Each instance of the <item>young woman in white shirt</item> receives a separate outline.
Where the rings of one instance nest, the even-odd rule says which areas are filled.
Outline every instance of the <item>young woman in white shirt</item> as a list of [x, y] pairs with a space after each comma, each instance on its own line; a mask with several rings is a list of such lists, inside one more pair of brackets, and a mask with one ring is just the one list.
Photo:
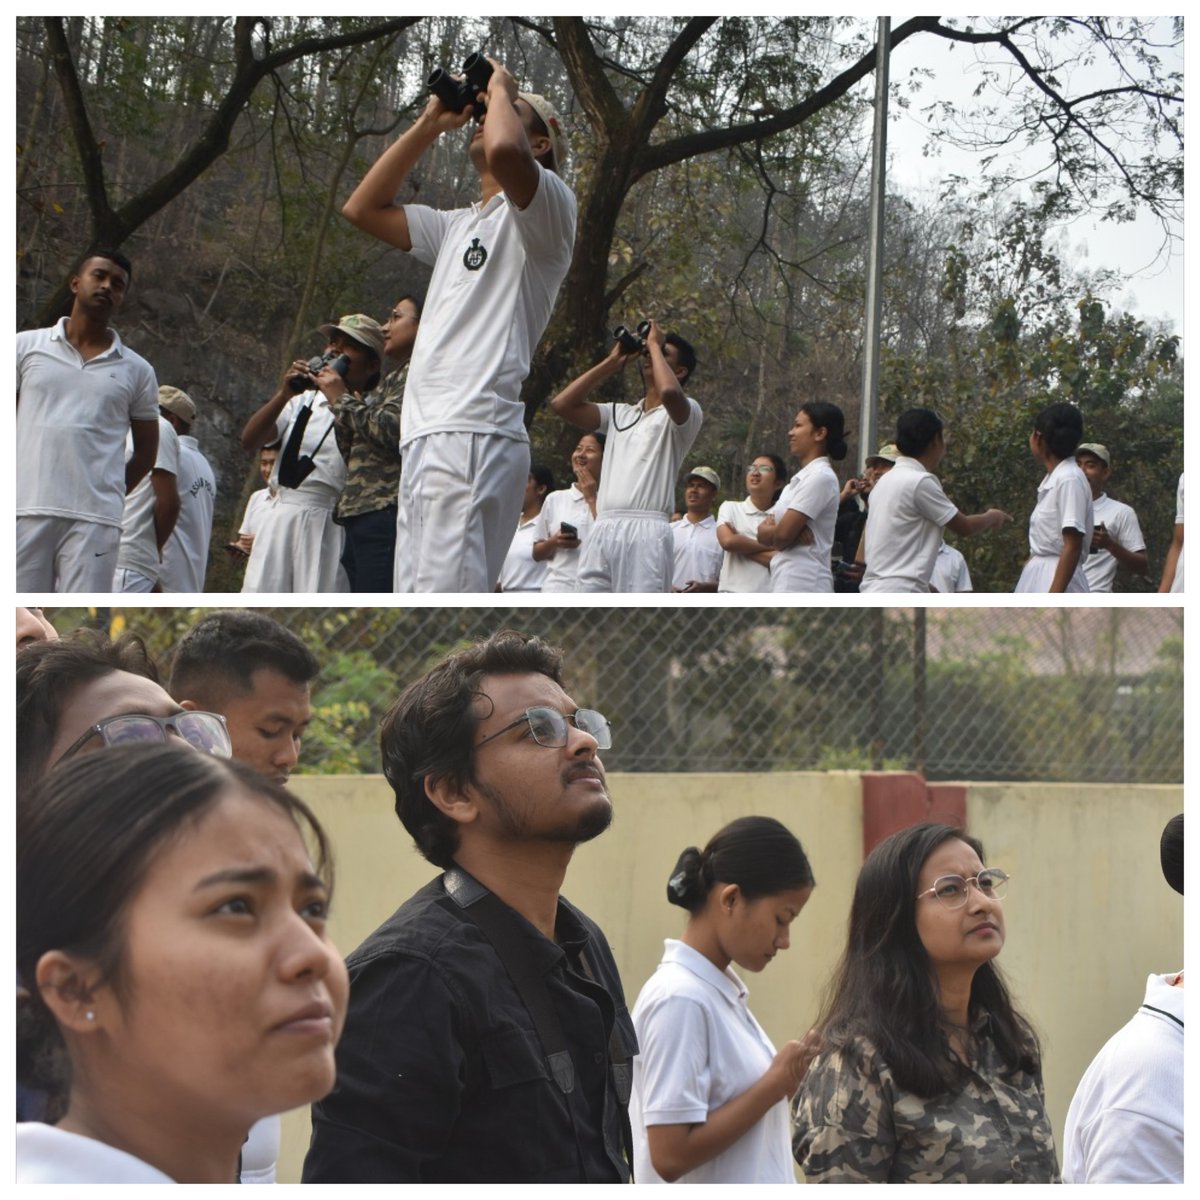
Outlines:
[[642, 990], [632, 1013], [640, 1049], [635, 1060], [630, 1115], [634, 1141], [634, 1177], [640, 1182], [738, 1183], [795, 1183], [787, 1102], [800, 1083], [816, 1045], [809, 1039], [788, 1042], [778, 1052], [747, 1007], [747, 989], [730, 964], [758, 973], [789, 943], [789, 927], [809, 899], [814, 885], [811, 867], [798, 840], [778, 820], [745, 816], [718, 832], [702, 852], [693, 846], [683, 851], [667, 883], [668, 901], [689, 911], [689, 918], [681, 939], [666, 939], [664, 958]]
[[785, 487], [770, 515], [759, 523], [756, 536], [761, 545], [778, 551], [770, 562], [771, 592], [833, 592], [831, 555], [840, 491], [840, 486], [829, 460], [844, 460], [847, 451], [842, 410], [833, 403], [812, 400], [800, 407], [789, 435], [789, 451], [800, 460], [801, 468]]
[[716, 536], [724, 554], [717, 590], [723, 592], [770, 592], [770, 562], [775, 552], [761, 545], [756, 538], [757, 527], [768, 514], [781, 495], [786, 478], [786, 464], [776, 455], [763, 453], [756, 456], [746, 473], [747, 496], [743, 501], [731, 500], [722, 503], [718, 512]]
[[290, 793], [239, 763], [221, 761], [172, 739], [170, 744], [107, 744], [101, 752], [73, 756], [51, 771], [38, 789], [17, 798], [17, 968], [25, 987], [18, 1000], [18, 1079], [48, 1094], [47, 1124], [28, 1122], [17, 1127], [17, 1181], [59, 1183], [235, 1183], [243, 1143], [256, 1120], [320, 1099], [335, 1083], [334, 1049], [344, 1021], [348, 990], [346, 967], [325, 934], [330, 888], [327, 840], [311, 811]]
[[1082, 415], [1075, 406], [1059, 402], [1040, 411], [1029, 439], [1030, 451], [1047, 473], [1039, 487], [1036, 506], [1031, 514], [1029, 532], [1030, 555], [1016, 585], [1015, 592], [1085, 592], [1089, 590], [1082, 566], [1090, 548], [1093, 530], [1093, 508], [1090, 484], [1075, 460], [1075, 451], [1083, 437]]

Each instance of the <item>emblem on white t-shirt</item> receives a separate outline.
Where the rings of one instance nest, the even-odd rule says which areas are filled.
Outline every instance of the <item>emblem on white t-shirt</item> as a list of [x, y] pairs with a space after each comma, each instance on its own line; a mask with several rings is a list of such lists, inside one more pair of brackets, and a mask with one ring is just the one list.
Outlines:
[[480, 270], [487, 260], [488, 254], [486, 248], [481, 245], [479, 238], [473, 238], [463, 257], [463, 263], [467, 270], [474, 271]]

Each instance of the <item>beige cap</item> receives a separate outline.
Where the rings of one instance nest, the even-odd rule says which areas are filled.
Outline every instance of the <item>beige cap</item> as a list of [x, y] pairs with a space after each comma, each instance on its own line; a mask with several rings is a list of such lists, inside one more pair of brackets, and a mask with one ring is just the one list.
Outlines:
[[195, 421], [197, 412], [195, 403], [188, 394], [176, 387], [168, 385], [160, 385], [158, 392], [158, 402], [161, 407], [174, 414], [190, 425]]
[[1111, 466], [1111, 459], [1107, 447], [1102, 444], [1096, 443], [1081, 443], [1077, 448], [1075, 453], [1076, 459], [1080, 454], [1087, 453], [1092, 455], [1100, 460], [1107, 466]]
[[706, 466], [699, 466], [688, 471], [687, 475], [685, 478], [685, 483], [694, 477], [700, 478], [710, 484], [719, 491], [720, 489], [720, 479], [718, 474], [713, 468]]
[[547, 129], [551, 141], [556, 166], [562, 167], [568, 152], [568, 145], [559, 115], [551, 102], [542, 94], [520, 91], [518, 97], [525, 100], [537, 114]]
[[900, 453], [896, 445], [889, 443], [880, 447], [875, 454], [868, 455], [865, 461], [868, 464], [875, 460], [883, 460], [894, 464]]
[[364, 314], [359, 313], [342, 316], [336, 324], [331, 323], [320, 326], [319, 331], [325, 338], [330, 338], [335, 331], [339, 331], [372, 351], [381, 359], [383, 358], [385, 337], [382, 328], [376, 320]]

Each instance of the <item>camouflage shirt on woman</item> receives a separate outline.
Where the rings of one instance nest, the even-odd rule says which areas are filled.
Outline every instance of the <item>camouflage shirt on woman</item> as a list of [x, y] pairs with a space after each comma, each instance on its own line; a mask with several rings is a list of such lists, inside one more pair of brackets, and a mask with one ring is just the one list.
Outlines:
[[864, 1038], [815, 1059], [797, 1094], [793, 1150], [808, 1182], [975, 1183], [1058, 1182], [1059, 1172], [1051, 1126], [1045, 1110], [1042, 1076], [1021, 1071], [1009, 1077], [989, 1033], [986, 1013], [972, 1029], [972, 1061], [964, 1087], [928, 1100], [901, 1088], [871, 1042]]

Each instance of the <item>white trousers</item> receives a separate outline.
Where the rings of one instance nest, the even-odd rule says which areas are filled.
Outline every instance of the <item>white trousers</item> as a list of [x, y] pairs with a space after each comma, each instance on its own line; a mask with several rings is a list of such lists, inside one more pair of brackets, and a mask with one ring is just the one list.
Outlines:
[[72, 518], [34, 515], [16, 517], [16, 591], [36, 593], [62, 592], [66, 593], [111, 592], [121, 533], [120, 527]]
[[331, 593], [348, 591], [348, 581], [340, 564], [344, 531], [333, 519], [335, 501], [331, 498], [327, 506], [299, 498], [295, 491], [281, 488], [275, 510], [256, 535], [241, 592]]
[[112, 591], [126, 593], [153, 593], [156, 581], [131, 568], [117, 568], [114, 572], [112, 582]]
[[621, 510], [611, 510], [598, 514], [582, 549], [578, 577], [578, 591], [583, 592], [671, 592], [674, 569], [674, 551], [672, 530], [664, 514]]
[[404, 448], [398, 507], [394, 581], [395, 592], [494, 592], [519, 519], [530, 466], [529, 443], [492, 434], [432, 433], [413, 440]]

